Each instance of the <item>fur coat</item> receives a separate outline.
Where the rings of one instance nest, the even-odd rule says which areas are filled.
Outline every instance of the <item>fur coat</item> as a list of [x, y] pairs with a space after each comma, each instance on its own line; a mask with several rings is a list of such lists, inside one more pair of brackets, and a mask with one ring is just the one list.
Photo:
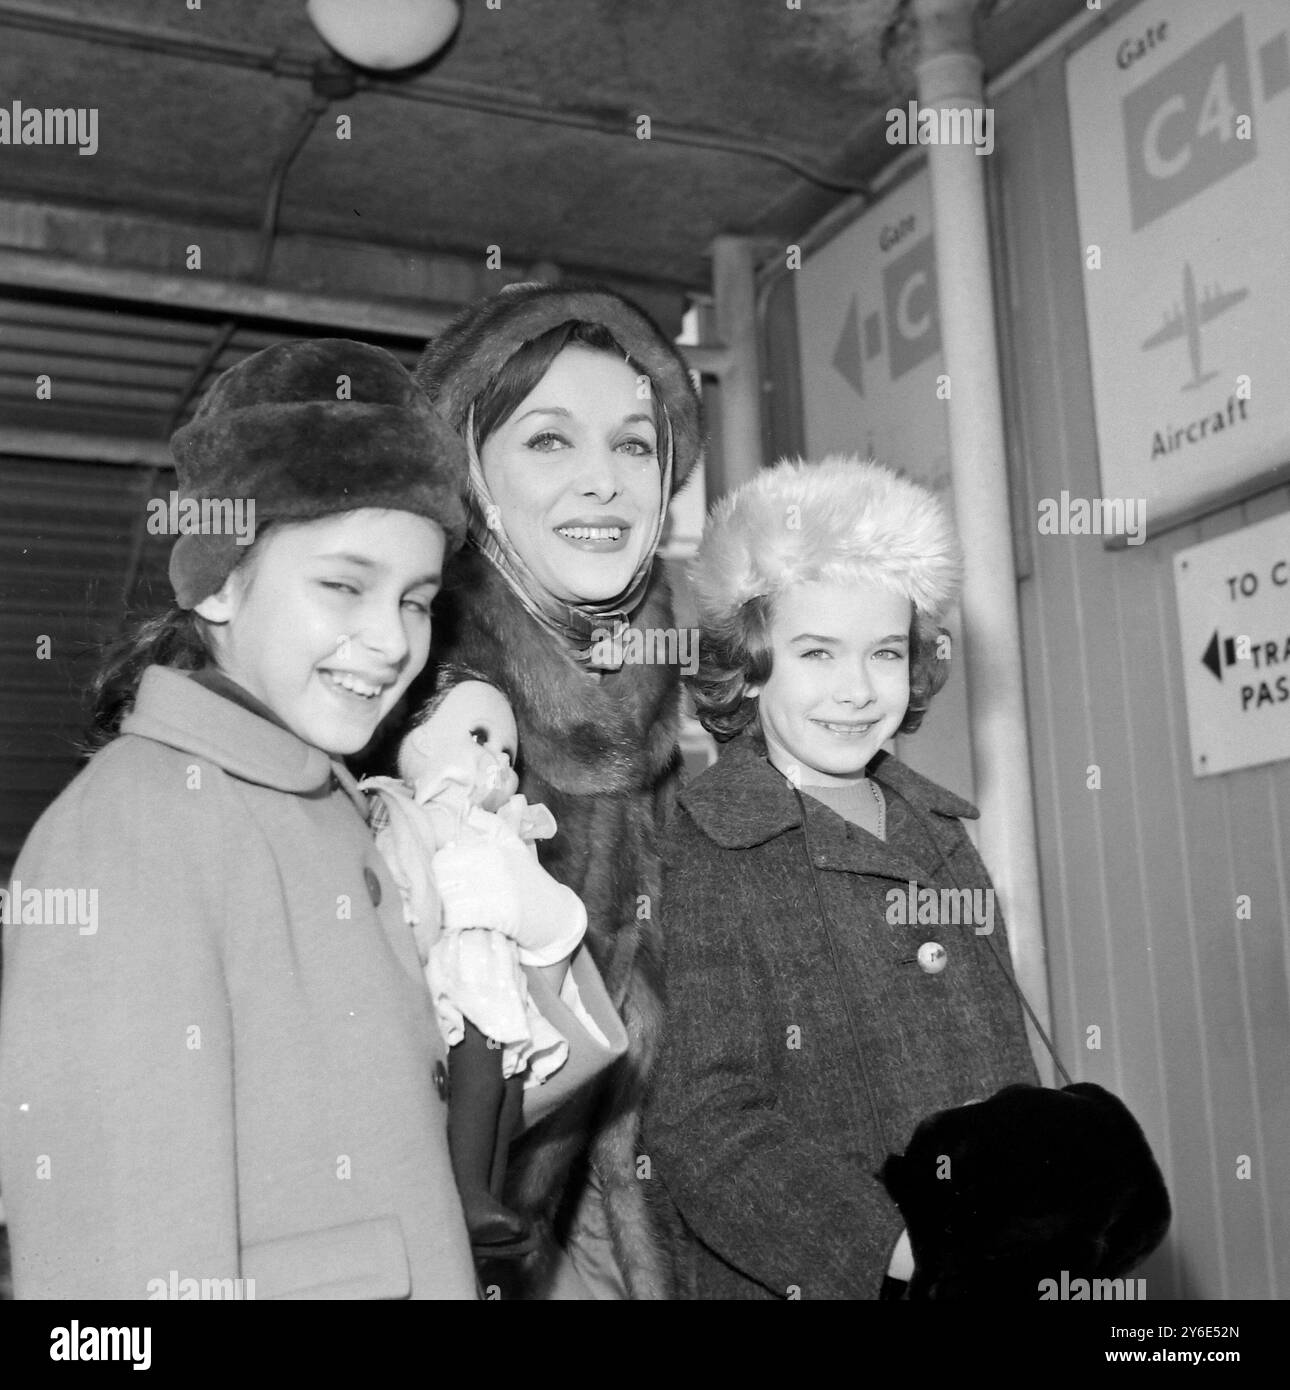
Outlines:
[[[580, 894], [588, 912], [587, 946], [626, 1027], [630, 1047], [604, 1083], [523, 1138], [513, 1150], [507, 1196], [516, 1207], [549, 1221], [556, 1235], [576, 1204], [589, 1164], [600, 1180], [615, 1254], [632, 1298], [667, 1298], [668, 1270], [653, 1232], [649, 1181], [638, 1178], [639, 1116], [644, 1084], [659, 1043], [662, 1022], [661, 875], [656, 833], [678, 785], [680, 762], [677, 739], [680, 680], [676, 666], [635, 664], [598, 676], [584, 670], [524, 609], [490, 563], [469, 545], [450, 566], [436, 631], [437, 659], [466, 664], [494, 680], [513, 703], [519, 734], [520, 791], [531, 801], [546, 804], [557, 821], [557, 834], [538, 848], [542, 864], [554, 877]], [[671, 598], [661, 562], [656, 561], [649, 588], [632, 626], [642, 629], [673, 627]], [[540, 1286], [542, 1268], [525, 1270], [525, 1287]]]

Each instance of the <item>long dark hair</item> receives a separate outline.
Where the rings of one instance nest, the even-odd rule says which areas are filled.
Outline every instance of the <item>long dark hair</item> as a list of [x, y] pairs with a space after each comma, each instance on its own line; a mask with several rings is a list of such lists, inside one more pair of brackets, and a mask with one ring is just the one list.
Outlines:
[[119, 735], [121, 722], [132, 709], [144, 671], [151, 665], [163, 665], [182, 670], [198, 670], [214, 662], [203, 620], [194, 612], [172, 604], [167, 610], [135, 622], [128, 631], [106, 647], [90, 692], [92, 704], [90, 728], [85, 743], [86, 752], [93, 752]]
[[[83, 749], [90, 754], [119, 735], [121, 723], [133, 708], [142, 677], [148, 666], [159, 665], [189, 671], [217, 665], [208, 622], [192, 610], [184, 609], [172, 602], [165, 610], [142, 617], [136, 616], [120, 637], [104, 646], [98, 671], [90, 688], [92, 718]], [[254, 541], [243, 551], [233, 568], [240, 571], [259, 555], [264, 538], [287, 523], [275, 517], [257, 526]]]

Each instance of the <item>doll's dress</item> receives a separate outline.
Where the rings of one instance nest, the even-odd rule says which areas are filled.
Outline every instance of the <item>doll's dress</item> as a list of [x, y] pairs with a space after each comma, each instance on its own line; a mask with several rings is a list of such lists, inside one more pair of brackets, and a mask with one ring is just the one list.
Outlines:
[[[557, 826], [548, 809], [517, 794], [495, 814], [471, 804], [469, 790], [455, 782], [441, 782], [414, 793], [403, 783], [391, 778], [369, 778], [362, 784], [364, 791], [379, 793], [386, 811], [377, 830], [377, 843], [398, 883], [443, 1035], [450, 1046], [462, 1040], [466, 1018], [500, 1049], [504, 1077], [528, 1070], [531, 1080], [541, 1081], [558, 1069], [568, 1056], [568, 1042], [533, 1004], [521, 966], [551, 965], [569, 955], [586, 933], [586, 911], [579, 896], [553, 879], [538, 863], [535, 840], [552, 837]], [[490, 847], [489, 865], [502, 865], [503, 873], [488, 880], [452, 881], [444, 877], [469, 861], [471, 846]], [[522, 948], [500, 927], [522, 921]]]

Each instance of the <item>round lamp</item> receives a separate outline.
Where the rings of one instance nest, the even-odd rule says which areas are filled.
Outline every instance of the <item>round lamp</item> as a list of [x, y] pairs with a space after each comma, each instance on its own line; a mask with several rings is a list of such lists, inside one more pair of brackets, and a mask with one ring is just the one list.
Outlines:
[[309, 17], [324, 41], [344, 58], [359, 67], [376, 70], [397, 70], [417, 65], [444, 47], [459, 22], [460, 10], [455, 0], [306, 0]]

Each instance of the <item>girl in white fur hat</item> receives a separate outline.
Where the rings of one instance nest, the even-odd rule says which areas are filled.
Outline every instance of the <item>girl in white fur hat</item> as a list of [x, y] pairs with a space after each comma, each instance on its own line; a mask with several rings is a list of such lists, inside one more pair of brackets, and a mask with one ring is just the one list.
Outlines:
[[682, 1293], [699, 1298], [879, 1298], [913, 1272], [901, 1216], [876, 1175], [888, 1153], [903, 1150], [919, 1120], [933, 1111], [985, 1098], [1007, 1083], [1036, 1081], [989, 876], [959, 820], [978, 811], [883, 751], [892, 736], [916, 730], [949, 669], [941, 624], [960, 584], [960, 546], [944, 508], [930, 491], [877, 465], [833, 456], [819, 464], [785, 461], [714, 507], [692, 573], [702, 629], [699, 672], [691, 682], [700, 720], [724, 745], [717, 763], [682, 792], [664, 844], [668, 1031], [645, 1124], [646, 1148], [677, 1212], [675, 1252]]

